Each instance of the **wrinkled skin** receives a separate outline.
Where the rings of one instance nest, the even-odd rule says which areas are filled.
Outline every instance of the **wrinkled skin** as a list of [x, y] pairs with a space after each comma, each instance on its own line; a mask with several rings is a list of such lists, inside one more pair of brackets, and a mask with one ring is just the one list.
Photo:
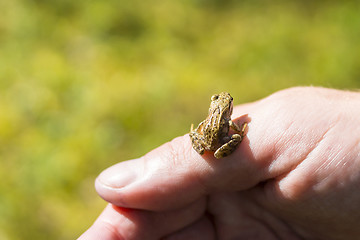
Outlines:
[[113, 166], [101, 173], [96, 182], [96, 188], [101, 197], [110, 203], [94, 224], [79, 239], [133, 240], [138, 239], [218, 239], [222, 240], [245, 239], [265, 240], [272, 239], [359, 239], [360, 205], [360, 93], [341, 91], [319, 88], [294, 88], [278, 92], [260, 101], [235, 107], [233, 115], [234, 121], [243, 121], [235, 118], [248, 113], [248, 132], [242, 143], [233, 154], [219, 160], [207, 153], [201, 156], [192, 149], [190, 140], [188, 135], [177, 138], [138, 159], [123, 162]]

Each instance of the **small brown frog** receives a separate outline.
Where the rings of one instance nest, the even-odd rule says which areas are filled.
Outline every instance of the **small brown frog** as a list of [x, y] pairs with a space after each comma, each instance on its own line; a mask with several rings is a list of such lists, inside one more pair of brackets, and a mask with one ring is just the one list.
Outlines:
[[[233, 109], [233, 99], [230, 94], [226, 92], [221, 92], [223, 93], [213, 95], [211, 98], [211, 102], [208, 115], [206, 119], [200, 123], [195, 130], [192, 123], [189, 135], [192, 141], [193, 148], [200, 154], [203, 155], [205, 150], [210, 151], [215, 151], [214, 156], [218, 159], [230, 155], [237, 147], [241, 142], [245, 135], [245, 130], [248, 123], [244, 123], [240, 128], [238, 125], [231, 121], [231, 116]], [[230, 126], [238, 133], [230, 136], [228, 135]]]

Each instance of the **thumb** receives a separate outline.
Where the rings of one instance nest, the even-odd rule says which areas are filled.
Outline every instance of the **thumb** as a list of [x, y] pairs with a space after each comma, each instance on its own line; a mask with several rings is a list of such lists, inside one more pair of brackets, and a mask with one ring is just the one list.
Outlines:
[[[119, 163], [107, 169], [98, 176], [95, 186], [100, 196], [107, 201], [116, 205], [128, 208], [144, 209], [151, 210], [164, 210], [183, 206], [209, 194], [216, 192], [241, 190], [249, 188], [255, 185], [266, 178], [264, 171], [261, 170], [261, 164], [255, 160], [251, 153], [249, 146], [249, 140], [246, 136], [233, 154], [221, 159], [216, 159], [211, 152], [207, 152], [203, 155], [200, 155], [192, 149], [190, 138], [187, 134], [169, 142], [150, 152], [141, 158]], [[251, 122], [249, 122], [249, 131], [251, 131]]]
[[[163, 145], [140, 158], [120, 163], [111, 167], [103, 172], [96, 181], [96, 187], [99, 194], [107, 201], [122, 207], [152, 210], [164, 210], [183, 206], [200, 198], [216, 192], [245, 190], [269, 179], [274, 179], [276, 184], [279, 191], [286, 189], [298, 189], [307, 181], [300, 181], [302, 171], [297, 171], [291, 175], [287, 174], [293, 170], [312, 153], [312, 162], [319, 163], [318, 158], [323, 159], [328, 156], [320, 156], [328, 151], [314, 151], [331, 127], [342, 118], [334, 112], [342, 112], [343, 105], [336, 106], [333, 102], [333, 95], [339, 95], [335, 92], [319, 88], [295, 88], [276, 93], [266, 98], [253, 103], [242, 105], [234, 108], [233, 121], [239, 125], [248, 121], [248, 128], [246, 136], [234, 152], [225, 158], [216, 159], [210, 151], [201, 156], [192, 148], [190, 138], [187, 134]], [[280, 181], [286, 176], [288, 181]], [[246, 120], [243, 114], [248, 114]], [[303, 169], [308, 169], [302, 165]]]

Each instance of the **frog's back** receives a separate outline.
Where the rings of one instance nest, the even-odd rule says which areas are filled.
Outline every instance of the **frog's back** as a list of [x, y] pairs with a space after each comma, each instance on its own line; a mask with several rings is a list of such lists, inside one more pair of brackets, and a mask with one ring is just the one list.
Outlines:
[[212, 113], [209, 114], [207, 118], [203, 127], [204, 141], [206, 144], [205, 148], [208, 150], [212, 150], [213, 151], [217, 149], [220, 144], [220, 140], [219, 142], [220, 137], [221, 113], [219, 108], [215, 108], [217, 109], [213, 109]]

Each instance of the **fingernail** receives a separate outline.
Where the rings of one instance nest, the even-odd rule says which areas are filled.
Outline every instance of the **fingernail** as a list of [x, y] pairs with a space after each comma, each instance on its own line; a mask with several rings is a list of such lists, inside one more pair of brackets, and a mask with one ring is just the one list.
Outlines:
[[137, 173], [133, 171], [135, 170], [130, 168], [128, 163], [131, 162], [131, 161], [128, 162], [123, 162], [115, 165], [105, 170], [98, 176], [97, 181], [101, 184], [108, 188], [122, 188], [134, 182], [137, 177]]

